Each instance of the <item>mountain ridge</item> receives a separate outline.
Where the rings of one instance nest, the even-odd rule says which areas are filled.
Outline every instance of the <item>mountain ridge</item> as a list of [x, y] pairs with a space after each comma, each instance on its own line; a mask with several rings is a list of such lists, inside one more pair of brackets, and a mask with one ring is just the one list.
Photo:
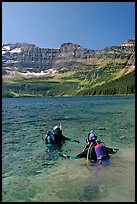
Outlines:
[[92, 64], [91, 62], [89, 63], [88, 59], [120, 59], [128, 59], [128, 57], [132, 54], [134, 54], [135, 44], [135, 40], [131, 39], [126, 41], [122, 44], [117, 46], [110, 46], [100, 50], [91, 50], [84, 48], [83, 48], [79, 45], [68, 42], [69, 43], [64, 43], [57, 49], [44, 48], [40, 48], [34, 44], [22, 43], [8, 44], [4, 44], [2, 47], [2, 56], [8, 59], [6, 60], [3, 66], [3, 69], [10, 68], [12, 71], [12, 67], [13, 68], [20, 71], [30, 71], [39, 72], [44, 71], [48, 69], [58, 69], [62, 68], [67, 67], [77, 66], [80, 62], [88, 64]]
[[[91, 50], [83, 48], [79, 45], [68, 42], [69, 43], [63, 43], [58, 49], [40, 48], [33, 44], [21, 43], [3, 45], [2, 50], [2, 56], [3, 62], [2, 69], [3, 91], [3, 96], [23, 96], [27, 94], [29, 96], [49, 96], [80, 95], [121, 94], [131, 94], [135, 93], [135, 39], [130, 39], [117, 46], [109, 46], [99, 50]], [[116, 82], [123, 88], [119, 89]]]

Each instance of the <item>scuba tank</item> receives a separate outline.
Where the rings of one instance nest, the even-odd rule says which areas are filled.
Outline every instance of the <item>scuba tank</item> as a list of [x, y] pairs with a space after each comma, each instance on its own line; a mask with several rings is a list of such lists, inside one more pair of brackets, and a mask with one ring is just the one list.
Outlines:
[[94, 147], [96, 155], [97, 155], [97, 159], [100, 159], [107, 158], [108, 154], [107, 156], [107, 152], [105, 146], [101, 143], [97, 143]]
[[55, 143], [55, 141], [54, 134], [50, 131], [48, 131], [45, 138], [45, 143], [47, 144], [51, 144]]

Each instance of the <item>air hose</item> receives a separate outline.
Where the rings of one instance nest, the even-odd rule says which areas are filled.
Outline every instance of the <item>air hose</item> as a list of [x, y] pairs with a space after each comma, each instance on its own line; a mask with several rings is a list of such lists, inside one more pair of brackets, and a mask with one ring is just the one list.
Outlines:
[[88, 148], [87, 157], [87, 166], [88, 164], [88, 158], [90, 149], [93, 143], [91, 143]]

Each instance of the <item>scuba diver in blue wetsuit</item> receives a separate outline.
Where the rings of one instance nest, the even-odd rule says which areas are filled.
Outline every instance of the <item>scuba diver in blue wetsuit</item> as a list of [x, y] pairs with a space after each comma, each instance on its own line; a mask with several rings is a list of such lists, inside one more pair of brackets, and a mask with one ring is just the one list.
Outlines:
[[101, 161], [109, 158], [109, 154], [113, 154], [117, 152], [119, 150], [117, 149], [109, 148], [104, 145], [100, 140], [98, 140], [96, 135], [95, 135], [93, 130], [92, 129], [89, 133], [87, 138], [86, 141], [88, 143], [84, 148], [82, 152], [75, 156], [66, 156], [64, 155], [65, 158], [76, 159], [85, 157], [86, 158], [91, 160], [89, 161], [95, 162], [100, 161], [101, 164]]
[[44, 140], [44, 141], [47, 145], [51, 146], [55, 144], [60, 145], [58, 146], [62, 146], [65, 141], [66, 140], [74, 142], [78, 142], [79, 144], [79, 141], [78, 140], [74, 140], [63, 135], [62, 133], [62, 129], [60, 127], [56, 126], [53, 128], [53, 132], [49, 131], [48, 131]]

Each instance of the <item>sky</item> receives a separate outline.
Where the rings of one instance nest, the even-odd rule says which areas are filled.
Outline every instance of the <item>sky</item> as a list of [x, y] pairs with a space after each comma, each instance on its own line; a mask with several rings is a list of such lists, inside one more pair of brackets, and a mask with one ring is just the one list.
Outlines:
[[61, 45], [68, 42], [80, 45], [81, 47], [93, 50], [97, 50], [102, 49], [108, 46], [113, 46], [118, 45], [126, 41], [126, 40], [135, 38], [135, 2], [2, 2], [2, 44], [15, 43], [21, 43], [25, 42], [27, 43], [34, 44], [41, 48], [60, 48]]

